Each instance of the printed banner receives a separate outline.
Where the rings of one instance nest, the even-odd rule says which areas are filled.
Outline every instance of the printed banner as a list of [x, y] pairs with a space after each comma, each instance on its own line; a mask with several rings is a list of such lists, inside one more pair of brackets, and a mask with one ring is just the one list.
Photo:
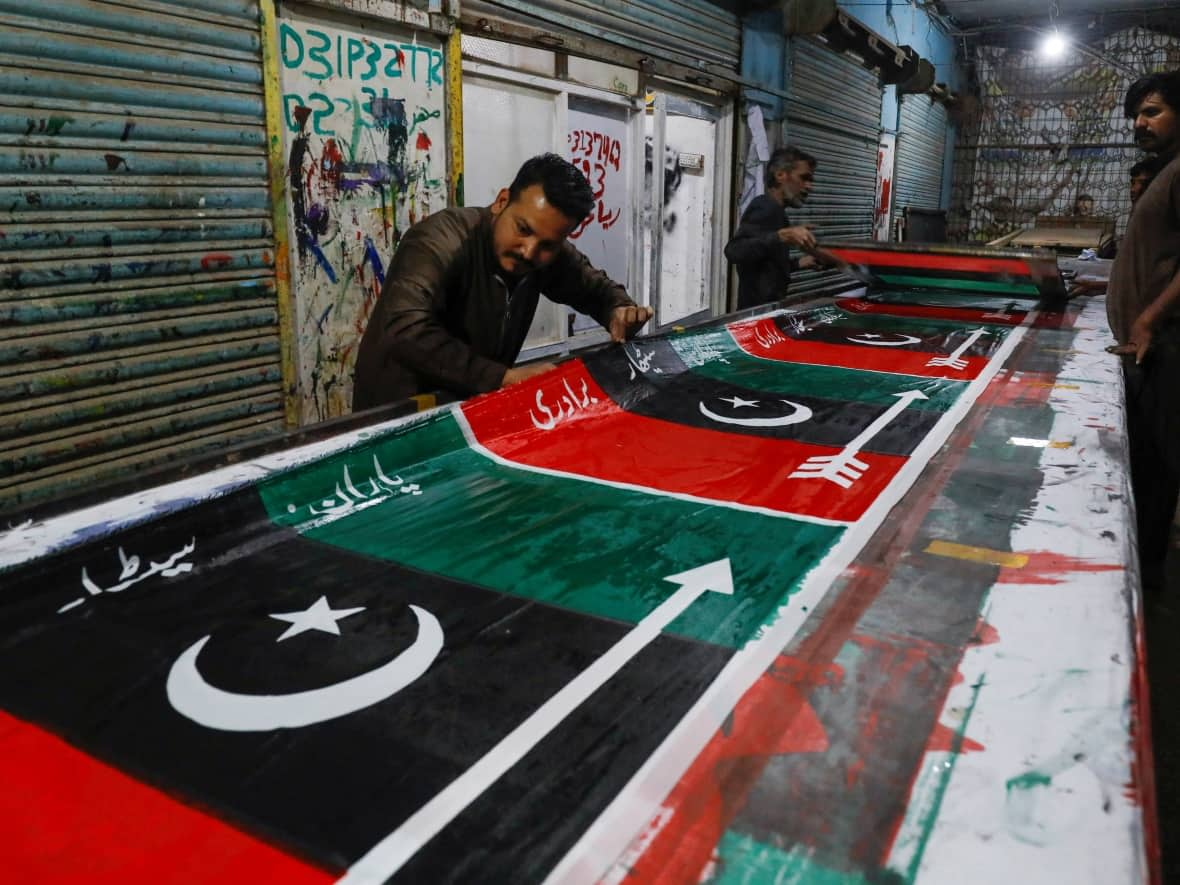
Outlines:
[[869, 314], [851, 314], [838, 308], [823, 308], [800, 314], [781, 314], [733, 324], [728, 328], [738, 345], [749, 354], [766, 359], [834, 366], [850, 366], [897, 374], [970, 380], [979, 375], [1009, 333], [1003, 326], [965, 329], [960, 325]]
[[[769, 666], [1011, 349], [1022, 330], [861, 316], [829, 309], [611, 346], [519, 385], [457, 405], [233, 493], [4, 572], [0, 621], [0, 775], [32, 786], [0, 811], [14, 838], [9, 865], [33, 878], [64, 854], [100, 858], [115, 880], [179, 864], [199, 850], [188, 881], [222, 880], [227, 857], [258, 880], [308, 881], [541, 882], [584, 855], [587, 835], [602, 826], [623, 846], [722, 723]], [[882, 351], [903, 355], [911, 371], [879, 370]], [[75, 789], [84, 814], [64, 815], [61, 791]], [[827, 364], [815, 354], [856, 356], [846, 367]], [[107, 795], [118, 798], [116, 818], [102, 810]]]

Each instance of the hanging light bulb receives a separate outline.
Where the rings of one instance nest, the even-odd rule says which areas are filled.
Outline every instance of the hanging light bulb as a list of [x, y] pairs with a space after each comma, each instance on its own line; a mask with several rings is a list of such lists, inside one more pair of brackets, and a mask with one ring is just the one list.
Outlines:
[[1055, 29], [1046, 36], [1041, 45], [1040, 50], [1043, 57], [1050, 60], [1060, 60], [1064, 55], [1068, 46], [1068, 40], [1058, 31]]

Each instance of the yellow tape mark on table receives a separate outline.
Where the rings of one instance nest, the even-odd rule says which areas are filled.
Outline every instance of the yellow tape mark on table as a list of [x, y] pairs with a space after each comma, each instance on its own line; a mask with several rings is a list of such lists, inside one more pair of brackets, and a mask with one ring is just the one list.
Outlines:
[[924, 552], [957, 559], [990, 564], [1008, 568], [1022, 568], [1028, 563], [1028, 556], [1024, 554], [1001, 551], [987, 548], [960, 544], [942, 540], [934, 540], [926, 547]]

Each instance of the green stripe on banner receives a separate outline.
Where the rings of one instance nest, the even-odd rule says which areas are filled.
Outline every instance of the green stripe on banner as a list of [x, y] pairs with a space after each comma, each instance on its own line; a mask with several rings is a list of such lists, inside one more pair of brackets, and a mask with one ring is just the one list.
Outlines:
[[[637, 624], [676, 589], [663, 578], [728, 556], [734, 577], [735, 595], [706, 594], [670, 626], [670, 632], [736, 649], [755, 636], [842, 534], [843, 528], [503, 466], [468, 447], [456, 420], [450, 412], [260, 484], [259, 492], [272, 520], [315, 540], [468, 583], [602, 617]], [[638, 463], [636, 483], [643, 482]]]
[[887, 274], [876, 274], [880, 280], [891, 285], [900, 286], [919, 287], [923, 286], [968, 291], [1031, 295], [1038, 295], [1037, 286], [1030, 283], [1013, 283], [971, 280], [958, 280], [954, 279]]
[[[899, 381], [895, 374], [759, 359], [741, 350], [727, 331], [720, 329], [696, 335], [671, 338], [670, 342], [686, 365], [696, 374], [725, 382], [774, 393], [792, 391], [839, 400], [875, 403], [886, 407], [895, 404]], [[908, 408], [941, 412], [948, 410], [965, 388], [966, 382], [939, 378], [916, 379], [907, 383], [907, 389], [920, 389], [929, 399], [913, 401]], [[863, 317], [857, 317], [863, 326]]]

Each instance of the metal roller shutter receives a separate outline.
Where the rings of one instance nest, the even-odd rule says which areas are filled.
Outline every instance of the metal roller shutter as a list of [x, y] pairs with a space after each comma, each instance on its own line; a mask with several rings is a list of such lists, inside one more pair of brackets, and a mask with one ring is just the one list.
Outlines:
[[0, 0], [0, 326], [0, 510], [9, 510], [161, 463], [280, 431], [283, 415], [259, 21], [258, 0], [135, 0]]
[[705, 0], [601, 0], [593, 3], [582, 0], [518, 0], [511, 2], [496, 0], [463, 0], [464, 19], [485, 17], [538, 27], [540, 23], [586, 35], [687, 66], [701, 68], [711, 65], [735, 73], [740, 65], [741, 28], [737, 14]]
[[895, 159], [893, 211], [894, 219], [899, 217], [906, 206], [926, 209], [939, 209], [941, 204], [947, 122], [946, 108], [941, 103], [933, 101], [925, 94], [906, 95], [902, 101]]
[[[850, 57], [833, 51], [812, 38], [794, 38], [791, 42], [791, 67], [785, 143], [797, 147], [818, 158], [814, 188], [805, 207], [789, 211], [792, 224], [814, 224], [817, 239], [868, 240], [872, 237], [882, 92], [877, 76]], [[802, 271], [791, 275], [790, 296], [822, 294], [857, 285], [839, 271]]]

